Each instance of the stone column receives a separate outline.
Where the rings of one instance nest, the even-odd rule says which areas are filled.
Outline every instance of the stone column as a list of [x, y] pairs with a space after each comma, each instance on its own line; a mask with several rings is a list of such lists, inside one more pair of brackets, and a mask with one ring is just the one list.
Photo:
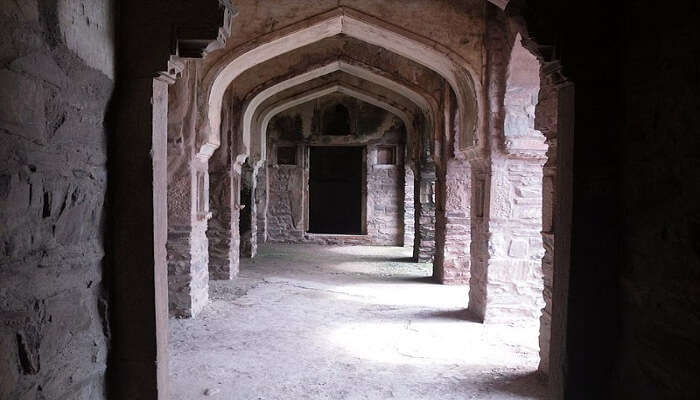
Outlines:
[[414, 194], [415, 178], [412, 166], [407, 165], [406, 163], [404, 171], [404, 203], [403, 207], [404, 213], [404, 235], [403, 246], [411, 246], [414, 244], [415, 234], [415, 215]]
[[434, 164], [431, 160], [423, 162], [419, 169], [419, 173], [415, 178], [414, 196], [415, 212], [415, 227], [414, 248], [413, 257], [416, 262], [430, 262], [434, 259], [435, 249], [435, 212], [436, 208], [435, 199], [435, 195], [436, 173]]
[[[166, 245], [167, 238], [168, 110], [168, 84], [174, 81], [176, 68], [168, 65], [174, 40], [172, 26], [220, 26], [222, 12], [217, 2], [200, 2], [193, 4], [181, 2], [120, 0], [117, 30], [119, 34], [119, 56], [117, 60], [117, 91], [112, 114], [116, 127], [109, 144], [109, 185], [110, 215], [119, 216], [111, 221], [112, 241], [111, 307], [109, 313], [111, 325], [110, 376], [111, 397], [121, 399], [168, 399], [168, 304]], [[173, 75], [163, 74], [158, 71], [168, 71]]]
[[267, 177], [268, 170], [267, 168], [266, 161], [263, 161], [258, 169], [256, 176], [256, 189], [255, 193], [256, 215], [257, 244], [264, 244], [267, 240], [267, 206], [268, 202]]
[[486, 290], [487, 296], [483, 318], [485, 322], [499, 322], [537, 324], [543, 305], [543, 285], [541, 261], [544, 254], [541, 232], [542, 204], [542, 173], [543, 159], [520, 159], [493, 157], [491, 168], [490, 203], [488, 213], [488, 259], [486, 267]]
[[167, 245], [169, 308], [170, 316], [183, 318], [194, 317], [208, 301], [208, 254], [206, 233], [208, 213], [208, 168], [206, 160], [202, 161], [195, 157], [196, 148], [196, 110], [197, 74], [194, 62], [187, 62], [183, 70], [181, 78], [170, 88], [168, 110], [168, 238]]
[[256, 219], [257, 217], [255, 195], [256, 197], [256, 178], [255, 169], [248, 163], [243, 165], [241, 172], [241, 181], [240, 198], [241, 206], [239, 222], [240, 246], [240, 257], [251, 258], [255, 256], [257, 251], [257, 242]]
[[228, 280], [237, 276], [239, 269], [239, 258], [240, 238], [238, 232], [239, 218], [238, 191], [240, 176], [227, 168], [218, 168], [216, 172], [211, 173], [210, 177], [211, 185], [210, 197], [212, 217], [209, 222], [207, 233], [209, 240], [209, 272], [211, 279], [220, 280]]
[[470, 206], [471, 188], [471, 170], [467, 161], [458, 159], [449, 159], [447, 163], [445, 175], [442, 179], [440, 191], [441, 194], [436, 218], [437, 222], [436, 229], [437, 241], [434, 264], [434, 278], [439, 282], [445, 284], [463, 284], [469, 282], [471, 258], [470, 254], [471, 232]]
[[184, 318], [195, 317], [202, 309], [208, 300], [208, 253], [206, 233], [207, 207], [201, 202], [206, 202], [207, 180], [206, 163], [192, 162], [193, 167], [187, 174], [168, 183], [168, 240], [166, 245], [168, 266], [169, 312], [172, 317]]
[[242, 164], [245, 160], [245, 156], [241, 150], [239, 124], [241, 116], [240, 104], [234, 104], [227, 93], [223, 100], [221, 131], [221, 144], [211, 157], [210, 162], [210, 202], [211, 216], [207, 232], [209, 243], [209, 272], [211, 279], [220, 280], [229, 280], [237, 276], [239, 271], [240, 243], [239, 227], [240, 211], [240, 189]]
[[547, 376], [549, 372], [549, 359], [551, 335], [553, 275], [554, 269], [554, 245], [555, 241], [554, 220], [556, 205], [555, 199], [557, 174], [557, 134], [559, 99], [559, 89], [567, 84], [561, 73], [561, 67], [558, 62], [551, 62], [544, 65], [540, 75], [541, 87], [539, 94], [539, 101], [536, 108], [535, 128], [545, 136], [547, 147], [547, 160], [543, 169], [543, 179], [542, 236], [545, 253], [542, 262], [542, 266], [544, 278], [544, 299], [545, 303], [540, 320], [540, 362], [538, 371]]

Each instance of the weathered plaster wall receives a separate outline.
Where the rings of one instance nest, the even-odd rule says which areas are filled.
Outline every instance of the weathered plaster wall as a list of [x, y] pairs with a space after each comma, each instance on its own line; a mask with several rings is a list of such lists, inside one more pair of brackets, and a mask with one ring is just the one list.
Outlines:
[[51, 2], [26, 0], [21, 2], [0, 1], [0, 183], [0, 399], [58, 398], [95, 399], [105, 398], [105, 373], [110, 340], [109, 314], [111, 306], [107, 289], [108, 269], [105, 262], [105, 198], [107, 187], [107, 110], [112, 93], [114, 64], [113, 3], [108, 1], [65, 1]]
[[[290, 109], [273, 118], [268, 129], [268, 154], [272, 156], [268, 163], [269, 189], [268, 195], [269, 203], [267, 215], [268, 240], [280, 242], [367, 243], [389, 245], [399, 245], [403, 244], [404, 200], [404, 173], [403, 162], [405, 131], [401, 122], [386, 111], [344, 95], [332, 94]], [[308, 211], [308, 161], [305, 156], [307, 146], [312, 144], [321, 145], [366, 145], [366, 189], [365, 206], [366, 236], [356, 236], [344, 238], [306, 234]], [[355, 135], [343, 136], [324, 136], [318, 119], [322, 110], [340, 102], [349, 109]], [[297, 165], [278, 165], [275, 150], [280, 145], [297, 147]], [[395, 147], [396, 165], [377, 165], [377, 145], [390, 145]], [[373, 137], [368, 142], [367, 137]]]

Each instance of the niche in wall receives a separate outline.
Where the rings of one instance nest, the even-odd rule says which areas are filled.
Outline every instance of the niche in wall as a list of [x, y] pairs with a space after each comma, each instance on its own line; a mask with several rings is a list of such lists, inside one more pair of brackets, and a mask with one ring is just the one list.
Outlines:
[[396, 146], [378, 146], [376, 152], [377, 150], [377, 162], [376, 160], [377, 165], [396, 165], [397, 163], [396, 150]]

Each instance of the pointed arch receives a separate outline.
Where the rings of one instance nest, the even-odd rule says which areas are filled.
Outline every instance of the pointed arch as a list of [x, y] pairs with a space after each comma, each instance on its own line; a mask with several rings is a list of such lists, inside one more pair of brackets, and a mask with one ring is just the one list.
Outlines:
[[[456, 94], [459, 107], [463, 141], [467, 148], [481, 148], [483, 141], [478, 140], [483, 115], [480, 83], [472, 77], [478, 76], [473, 66], [449, 49], [429, 39], [417, 36], [398, 27], [391, 26], [370, 16], [345, 7], [340, 7], [327, 13], [306, 20], [269, 34], [240, 47], [224, 57], [211, 68], [204, 78], [203, 94], [206, 102], [203, 129], [205, 136], [199, 150], [201, 156], [208, 158], [220, 144], [220, 134], [219, 130], [224, 93], [228, 87], [240, 74], [258, 64], [269, 60], [277, 56], [319, 41], [323, 39], [343, 34], [386, 49], [420, 64], [436, 72], [448, 82]], [[250, 154], [251, 146], [250, 132], [246, 131], [242, 139], [245, 155]]]
[[243, 136], [250, 138], [253, 158], [257, 161], [266, 160], [266, 139], [263, 132], [255, 131], [254, 116], [259, 107], [269, 98], [285, 90], [326, 75], [339, 71], [368, 81], [384, 87], [402, 96], [415, 104], [424, 113], [427, 124], [432, 126], [437, 110], [437, 106], [423, 95], [412, 88], [383, 76], [367, 68], [351, 64], [342, 60], [337, 60], [320, 67], [295, 76], [271, 86], [257, 94], [245, 107], [243, 119]]

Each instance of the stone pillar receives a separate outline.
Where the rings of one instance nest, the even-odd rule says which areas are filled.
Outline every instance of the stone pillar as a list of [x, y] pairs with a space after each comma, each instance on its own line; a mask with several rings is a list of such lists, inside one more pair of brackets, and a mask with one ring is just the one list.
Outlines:
[[212, 155], [210, 159], [210, 206], [211, 214], [207, 234], [209, 241], [209, 272], [211, 279], [220, 280], [229, 280], [237, 276], [239, 271], [240, 243], [239, 227], [240, 211], [240, 192], [242, 164], [246, 161], [240, 141], [241, 136], [240, 129], [241, 110], [239, 104], [234, 104], [228, 92], [224, 97], [221, 122], [221, 143], [219, 147]]
[[184, 67], [181, 78], [170, 88], [168, 110], [168, 238], [167, 245], [169, 308], [170, 316], [183, 318], [194, 317], [208, 301], [208, 254], [206, 233], [208, 213], [208, 167], [206, 161], [202, 161], [195, 157], [196, 148], [196, 106], [197, 78], [196, 67], [193, 62], [187, 62]]
[[436, 219], [437, 223], [436, 228], [437, 245], [436, 246], [433, 275], [438, 282], [445, 284], [464, 284], [469, 282], [471, 258], [470, 254], [471, 232], [470, 206], [471, 188], [471, 171], [467, 161], [458, 159], [449, 159], [447, 163], [445, 175], [440, 181], [440, 200], [438, 204]]
[[256, 176], [256, 189], [255, 193], [256, 215], [257, 244], [264, 244], [267, 240], [267, 208], [268, 200], [267, 177], [268, 169], [265, 161], [263, 161], [258, 169]]
[[542, 237], [545, 252], [542, 262], [544, 281], [544, 306], [540, 320], [540, 363], [537, 371], [547, 376], [549, 372], [549, 359], [551, 335], [552, 303], [552, 292], [554, 265], [554, 244], [555, 240], [554, 219], [556, 204], [555, 200], [557, 172], [557, 133], [559, 98], [559, 88], [567, 84], [561, 75], [559, 62], [551, 62], [543, 67], [541, 74], [541, 88], [539, 94], [539, 101], [536, 108], [535, 128], [545, 136], [547, 147], [547, 160], [543, 169]]
[[208, 212], [206, 207], [207, 191], [207, 164], [193, 161], [191, 170], [186, 171], [186, 175], [172, 180], [168, 185], [168, 240], [166, 245], [168, 266], [169, 312], [172, 317], [184, 318], [195, 317], [202, 309], [208, 300], [208, 250], [206, 233]]
[[542, 202], [542, 159], [513, 159], [494, 157], [491, 168], [490, 203], [488, 213], [488, 259], [486, 267], [486, 289], [487, 297], [483, 317], [485, 322], [499, 322], [537, 324], [544, 303], [542, 294], [543, 288], [541, 261], [544, 254], [541, 232]]
[[255, 256], [257, 251], [257, 241], [256, 220], [257, 216], [255, 199], [256, 195], [256, 178], [255, 169], [248, 163], [243, 165], [241, 173], [240, 198], [241, 206], [239, 222], [240, 248], [240, 257], [251, 258]]
[[544, 303], [542, 294], [543, 288], [541, 260], [544, 253], [541, 234], [542, 180], [543, 159], [517, 159], [502, 157], [494, 157], [488, 170], [479, 173], [473, 181], [475, 197], [474, 206], [481, 207], [477, 204], [485, 195], [483, 217], [479, 208], [473, 214], [473, 253], [470, 286], [470, 309], [486, 322], [501, 323], [537, 324]]
[[486, 312], [487, 278], [488, 244], [489, 240], [488, 223], [487, 215], [490, 198], [489, 194], [490, 182], [490, 165], [488, 161], [483, 159], [475, 159], [470, 161], [471, 169], [471, 184], [472, 190], [471, 203], [471, 243], [470, 248], [471, 258], [469, 288], [469, 309], [473, 314], [482, 318]]
[[413, 260], [417, 262], [432, 262], [435, 252], [435, 212], [436, 208], [435, 199], [435, 195], [436, 173], [434, 163], [430, 160], [422, 164], [419, 168], [420, 173], [416, 175], [415, 180], [414, 194], [415, 214], [415, 230]]
[[240, 237], [238, 233], [239, 217], [239, 202], [238, 197], [240, 176], [227, 168], [220, 168], [215, 172], [211, 173], [210, 178], [211, 185], [210, 198], [210, 204], [212, 216], [209, 222], [207, 233], [209, 240], [209, 272], [211, 279], [220, 280], [228, 280], [237, 276], [239, 269], [239, 259]]
[[414, 193], [415, 179], [412, 167], [407, 164], [405, 165], [404, 194], [404, 203], [403, 207], [404, 213], [404, 235], [403, 246], [411, 246], [414, 244], [415, 234], [415, 216]]
[[[117, 24], [119, 56], [117, 60], [117, 89], [112, 113], [116, 129], [109, 139], [109, 214], [119, 217], [111, 219], [111, 268], [114, 272], [110, 277], [112, 306], [109, 310], [111, 339], [109, 375], [110, 396], [117, 399], [168, 399], [168, 300], [166, 248], [168, 215], [167, 198], [168, 166], [168, 84], [173, 82], [176, 69], [169, 65], [173, 40], [173, 26], [219, 27], [222, 13], [218, 2], [185, 3], [181, 2], [120, 0]], [[163, 74], [158, 71], [169, 71], [173, 75]]]

